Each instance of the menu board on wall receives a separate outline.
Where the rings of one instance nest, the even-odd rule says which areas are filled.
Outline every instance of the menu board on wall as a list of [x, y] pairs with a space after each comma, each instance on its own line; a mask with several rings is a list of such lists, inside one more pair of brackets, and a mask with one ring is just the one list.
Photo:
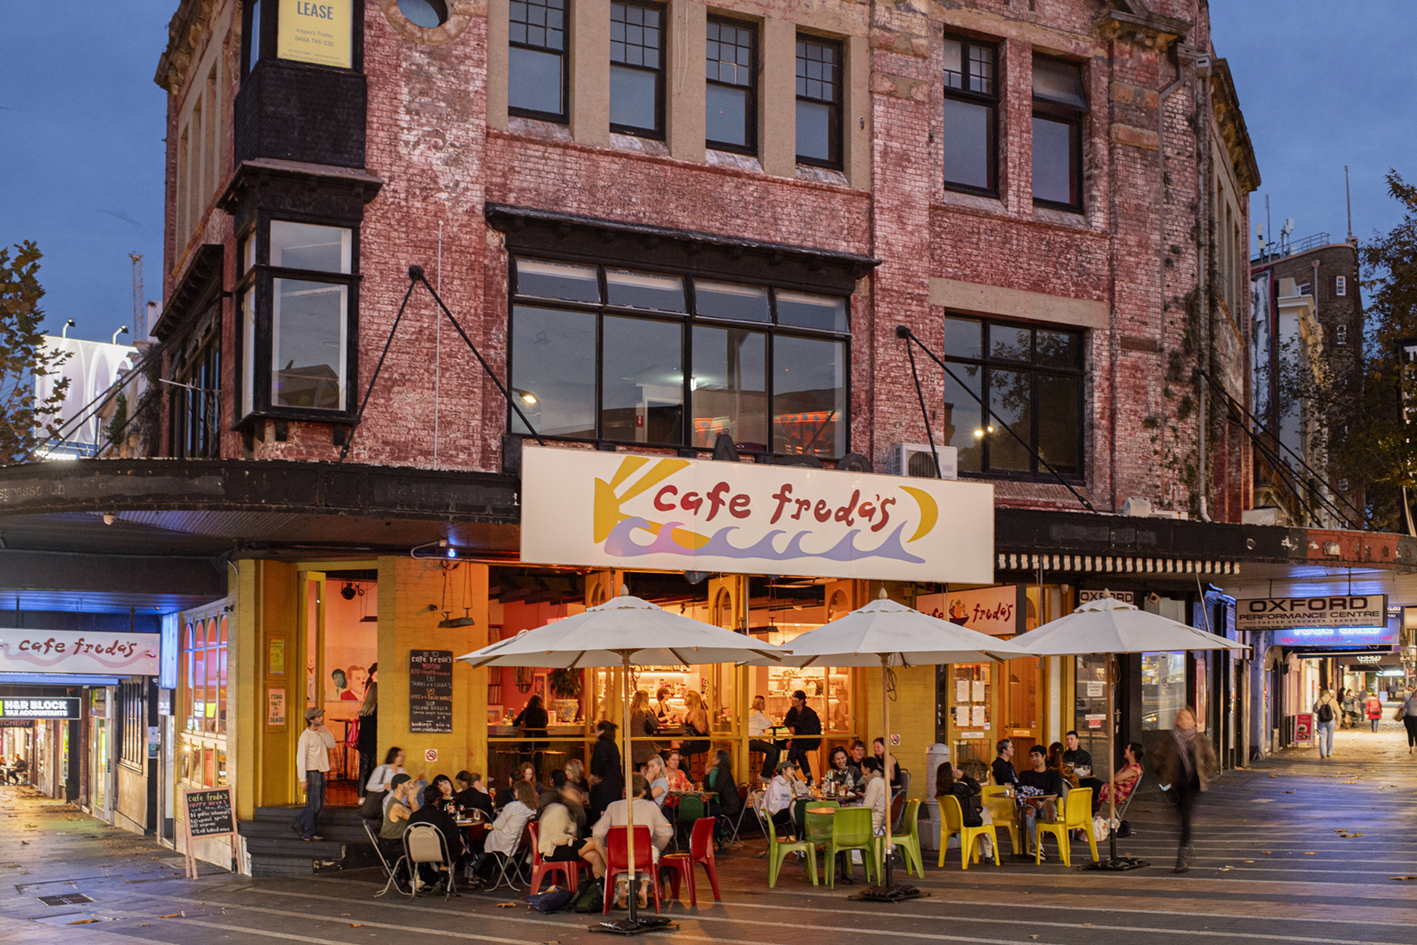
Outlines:
[[409, 730], [413, 733], [452, 733], [452, 682], [453, 650], [411, 650], [409, 660]]

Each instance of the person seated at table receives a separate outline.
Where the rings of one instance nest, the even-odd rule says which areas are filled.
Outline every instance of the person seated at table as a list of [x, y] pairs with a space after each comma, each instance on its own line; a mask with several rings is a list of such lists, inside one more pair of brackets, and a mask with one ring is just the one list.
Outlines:
[[725, 816], [732, 820], [736, 821], [742, 809], [742, 803], [731, 767], [731, 757], [728, 751], [720, 749], [715, 752], [715, 763], [705, 774], [704, 786], [706, 791], [712, 793], [708, 805], [709, 814], [714, 817]]
[[763, 753], [764, 759], [759, 775], [762, 780], [770, 781], [781, 755], [781, 748], [777, 743], [767, 739], [772, 727], [771, 719], [765, 714], [765, 698], [759, 694], [753, 698], [751, 711], [748, 722], [750, 739], [749, 750]]
[[543, 859], [568, 862], [583, 859], [590, 865], [597, 880], [605, 875], [605, 862], [593, 840], [587, 839], [587, 818], [579, 790], [568, 780], [563, 780], [556, 792], [542, 795], [538, 816], [538, 849]]
[[484, 843], [484, 850], [511, 856], [517, 851], [525, 825], [534, 814], [538, 805], [538, 796], [533, 784], [526, 780], [518, 780], [513, 787], [513, 800], [501, 808]]
[[1129, 742], [1124, 748], [1124, 767], [1116, 772], [1111, 783], [1097, 782], [1099, 787], [1094, 796], [1094, 810], [1098, 809], [1102, 803], [1115, 801], [1119, 805], [1129, 797], [1137, 785], [1142, 772], [1141, 763], [1144, 753], [1141, 743]]
[[989, 835], [985, 837], [981, 850], [981, 857], [991, 858], [993, 854], [993, 823], [992, 812], [983, 806], [982, 788], [978, 781], [970, 777], [950, 762], [943, 762], [937, 768], [936, 797], [940, 798], [948, 795], [956, 798], [960, 807], [963, 826], [970, 827], [987, 826], [991, 828]]
[[1062, 742], [1054, 742], [1049, 745], [1047, 757], [1047, 767], [1059, 772], [1063, 782], [1065, 794], [1069, 788], [1077, 786], [1078, 780], [1071, 766], [1066, 764], [1063, 759], [1064, 749]]
[[887, 820], [887, 790], [881, 763], [876, 757], [863, 758], [864, 785], [862, 789], [862, 805], [872, 810], [873, 831], [876, 836], [885, 836]]
[[490, 821], [494, 815], [491, 796], [487, 792], [481, 774], [461, 770], [455, 777], [454, 781], [457, 791], [454, 796], [459, 808], [465, 811], [479, 810], [485, 819]]
[[640, 767], [639, 772], [646, 780], [649, 787], [649, 797], [659, 808], [663, 808], [669, 794], [669, 781], [665, 774], [664, 762], [661, 756], [656, 754], [647, 759]]
[[849, 762], [849, 756], [845, 748], [838, 746], [830, 752], [827, 771], [823, 777], [823, 785], [832, 784], [838, 796], [848, 797], [860, 792], [864, 779], [859, 769], [853, 769]]
[[553, 787], [547, 791], [542, 793], [539, 799], [539, 810], [543, 811], [552, 804], [558, 804], [567, 808], [578, 830], [578, 837], [583, 834], [590, 821], [583, 798], [579, 791], [565, 776], [559, 769], [552, 776]]
[[671, 691], [668, 687], [661, 686], [656, 692], [653, 708], [656, 720], [662, 725], [672, 725], [678, 721], [678, 714], [674, 708], [669, 705], [668, 701]]
[[660, 726], [647, 694], [644, 690], [636, 690], [631, 701], [631, 713], [630, 730], [627, 734], [631, 740], [630, 746], [631, 760], [636, 767], [643, 765], [648, 758], [660, 752], [660, 746], [652, 738], [658, 733]]
[[[412, 780], [405, 772], [394, 776], [386, 789], [377, 843], [380, 851], [389, 864], [395, 864], [403, 855], [402, 838], [413, 812], [408, 803], [408, 790]], [[406, 875], [402, 867], [395, 873], [394, 882], [401, 892], [409, 892]]]
[[624, 789], [622, 762], [619, 746], [616, 742], [618, 726], [610, 720], [602, 720], [597, 723], [598, 736], [593, 749], [589, 773], [591, 815], [594, 820], [618, 797], [623, 797]]
[[[674, 836], [674, 830], [656, 804], [646, 798], [649, 785], [642, 775], [635, 775], [632, 779], [632, 790], [634, 799], [633, 816], [635, 826], [648, 826], [651, 834], [653, 863], [658, 864], [660, 853]], [[608, 859], [608, 835], [611, 827], [628, 825], [629, 808], [626, 801], [622, 799], [611, 803], [593, 828], [592, 835], [599, 852]], [[628, 879], [622, 875], [616, 891], [616, 902], [622, 909], [626, 902], [628, 891]], [[641, 908], [647, 907], [648, 876], [642, 876], [637, 897]]]
[[853, 770], [858, 781], [864, 781], [864, 774], [863, 763], [866, 756], [866, 745], [862, 740], [856, 739], [851, 744], [848, 755], [848, 766]]
[[528, 761], [520, 764], [509, 777], [509, 783], [507, 788], [498, 792], [494, 800], [495, 806], [499, 810], [514, 800], [516, 785], [521, 782], [529, 783], [538, 797], [542, 791], [541, 785], [537, 783], [536, 770], [535, 765]]
[[449, 802], [453, 801], [455, 792], [454, 783], [445, 775], [439, 774], [434, 777], [429, 786], [438, 788], [438, 794], [435, 799], [440, 808], [446, 809]]
[[763, 809], [773, 822], [778, 839], [795, 839], [796, 828], [793, 817], [793, 805], [795, 794], [792, 785], [797, 768], [791, 760], [784, 760], [778, 764], [775, 773], [766, 790], [763, 802]]
[[447, 869], [460, 864], [466, 852], [463, 836], [452, 816], [443, 808], [451, 794], [445, 797], [436, 780], [424, 790], [419, 809], [408, 818], [408, 825], [428, 823], [438, 828], [443, 835], [447, 846], [448, 864], [442, 865], [427, 863], [419, 864], [419, 875], [425, 885], [433, 885], [435, 894], [443, 892], [438, 886], [445, 886]]
[[710, 734], [710, 722], [709, 713], [702, 697], [697, 691], [691, 690], [685, 695], [686, 709], [683, 719], [684, 734], [691, 737], [681, 742], [679, 750], [685, 758], [685, 769], [689, 768], [692, 756], [707, 753], [710, 748], [710, 743], [706, 736]]
[[1018, 791], [1024, 805], [1023, 810], [1031, 849], [1036, 840], [1036, 819], [1041, 816], [1046, 824], [1056, 821], [1056, 801], [1064, 789], [1060, 772], [1047, 766], [1046, 753], [1041, 745], [1035, 745], [1030, 748], [1029, 758], [1031, 769], [1018, 774]]
[[582, 804], [588, 803], [589, 799], [590, 787], [586, 780], [584, 764], [578, 759], [571, 759], [566, 763], [564, 770], [567, 782], [583, 795]]
[[674, 749], [670, 749], [665, 758], [665, 768], [664, 775], [667, 780], [668, 790], [676, 792], [682, 792], [692, 790], [692, 785], [687, 774], [680, 766], [682, 762], [681, 751]]
[[1078, 779], [1091, 777], [1093, 762], [1089, 752], [1081, 748], [1078, 733], [1074, 730], [1069, 730], [1065, 736], [1065, 748], [1062, 758], [1065, 765], [1071, 766]]
[[991, 770], [995, 786], [1018, 785], [1018, 776], [1012, 763], [1014, 752], [1012, 740], [1007, 738], [997, 741], [997, 756], [991, 764]]
[[809, 754], [820, 748], [822, 729], [820, 719], [816, 712], [807, 704], [805, 691], [799, 689], [793, 692], [790, 700], [791, 706], [784, 719], [784, 724], [793, 735], [789, 745], [788, 760], [801, 770], [805, 779], [810, 782], [813, 777]]
[[879, 737], [873, 740], [874, 757], [881, 764], [883, 773], [888, 773], [891, 788], [900, 788], [900, 780], [899, 767], [893, 755], [887, 755], [885, 748], [885, 740]]

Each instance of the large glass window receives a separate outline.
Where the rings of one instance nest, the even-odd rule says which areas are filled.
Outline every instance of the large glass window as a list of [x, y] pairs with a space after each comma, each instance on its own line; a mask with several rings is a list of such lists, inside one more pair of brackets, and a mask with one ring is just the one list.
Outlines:
[[1076, 211], [1082, 211], [1082, 123], [1088, 107], [1079, 64], [1038, 56], [1033, 58], [1033, 141], [1032, 145], [1033, 193], [1035, 203]]
[[227, 726], [227, 666], [228, 624], [225, 614], [185, 620], [181, 636], [182, 651], [179, 673], [179, 708], [173, 711], [180, 726], [177, 756], [182, 759], [181, 780], [197, 786], [216, 786], [226, 782], [225, 757]]
[[842, 45], [838, 42], [799, 33], [796, 44], [796, 138], [797, 162], [804, 164], [838, 168], [842, 167]]
[[[751, 452], [836, 458], [847, 453], [848, 312], [844, 298], [669, 274], [520, 258], [514, 261], [510, 368], [511, 390], [531, 426], [544, 436], [710, 449], [720, 433], [730, 434], [741, 449]], [[530, 433], [514, 413], [510, 421], [513, 433]]]
[[997, 81], [997, 46], [969, 39], [946, 36], [943, 43], [944, 65], [943, 75], [944, 93], [942, 122], [943, 178], [947, 188], [997, 194], [997, 112], [999, 99]]
[[706, 143], [711, 148], [750, 154], [756, 152], [756, 53], [757, 31], [753, 24], [710, 16], [707, 23], [706, 78]]
[[1176, 713], [1187, 704], [1186, 652], [1158, 652], [1142, 654], [1142, 730], [1168, 730], [1173, 728]]
[[612, 131], [661, 139], [664, 135], [664, 8], [658, 5], [615, 2], [611, 4], [610, 66], [610, 123]]
[[510, 114], [561, 122], [567, 121], [566, 96], [566, 0], [511, 0], [509, 11], [508, 108]]
[[[1017, 477], [1052, 476], [1035, 454], [1063, 475], [1080, 476], [1083, 393], [1083, 353], [1081, 332], [950, 315], [945, 322], [945, 357], [958, 381], [946, 375], [941, 439], [958, 449], [958, 461], [961, 472]], [[981, 401], [989, 405], [992, 415], [982, 410]]]

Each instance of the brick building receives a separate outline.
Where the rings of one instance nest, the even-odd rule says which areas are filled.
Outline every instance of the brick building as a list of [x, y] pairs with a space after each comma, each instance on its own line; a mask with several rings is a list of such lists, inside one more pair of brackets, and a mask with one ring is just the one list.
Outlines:
[[[170, 729], [183, 785], [233, 782], [249, 837], [299, 795], [288, 763], [304, 704], [350, 724], [371, 663], [382, 663], [378, 738], [434, 765], [505, 775], [523, 740], [505, 723], [536, 693], [557, 709], [554, 750], [584, 756], [596, 717], [613, 708], [613, 676], [587, 671], [576, 688], [545, 674], [454, 668], [448, 726], [409, 684], [413, 653], [458, 653], [604, 600], [621, 585], [685, 613], [784, 641], [887, 592], [946, 614], [972, 592], [1020, 633], [1107, 589], [1195, 625], [1225, 629], [1235, 608], [1222, 589], [1255, 561], [1283, 569], [1306, 560], [1302, 536], [1240, 522], [1251, 503], [1251, 438], [1229, 402], [1250, 402], [1247, 196], [1260, 180], [1228, 69], [1212, 48], [1206, 5], [1198, 0], [985, 0], [958, 5], [590, 0], [375, 0], [298, 4], [268, 0], [181, 0], [155, 79], [169, 94], [167, 236], [154, 395], [136, 411], [126, 459], [15, 471], [4, 509], [36, 518], [91, 513], [74, 538], [152, 555], [164, 540], [227, 565], [229, 593], [172, 621], [180, 668]], [[905, 580], [820, 562], [804, 572], [760, 564], [736, 574], [520, 560], [523, 440], [572, 449], [741, 466], [805, 466], [827, 486], [874, 473], [935, 474], [932, 453], [993, 493], [992, 579]], [[1102, 662], [1055, 660], [901, 669], [900, 754], [918, 774], [934, 741], [973, 765], [999, 736], [1047, 744], [1072, 727], [1100, 739]], [[638, 683], [681, 713], [696, 690], [714, 705], [712, 739], [748, 765], [747, 700], [761, 693], [775, 715], [799, 685], [826, 723], [826, 747], [870, 736], [883, 693], [863, 671], [645, 667]], [[1243, 721], [1249, 668], [1243, 660], [1163, 654], [1124, 661], [1120, 735], [1140, 739], [1168, 729], [1177, 706], [1193, 701], [1228, 763], [1243, 763], [1269, 731]], [[351, 799], [359, 761], [345, 757], [340, 775]], [[1394, 539], [1392, 568], [1417, 554]], [[230, 665], [232, 685], [200, 668]], [[450, 316], [409, 268], [419, 265]]]

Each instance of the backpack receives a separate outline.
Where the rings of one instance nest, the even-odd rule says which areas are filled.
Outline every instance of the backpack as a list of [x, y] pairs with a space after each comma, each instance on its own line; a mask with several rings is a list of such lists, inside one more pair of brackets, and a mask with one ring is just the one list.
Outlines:
[[1330, 703], [1326, 702], [1321, 702], [1317, 714], [1318, 721], [1324, 723], [1333, 721], [1334, 715]]
[[553, 886], [543, 892], [525, 897], [526, 903], [533, 908], [542, 913], [555, 913], [572, 907], [575, 896], [568, 888], [560, 886]]

